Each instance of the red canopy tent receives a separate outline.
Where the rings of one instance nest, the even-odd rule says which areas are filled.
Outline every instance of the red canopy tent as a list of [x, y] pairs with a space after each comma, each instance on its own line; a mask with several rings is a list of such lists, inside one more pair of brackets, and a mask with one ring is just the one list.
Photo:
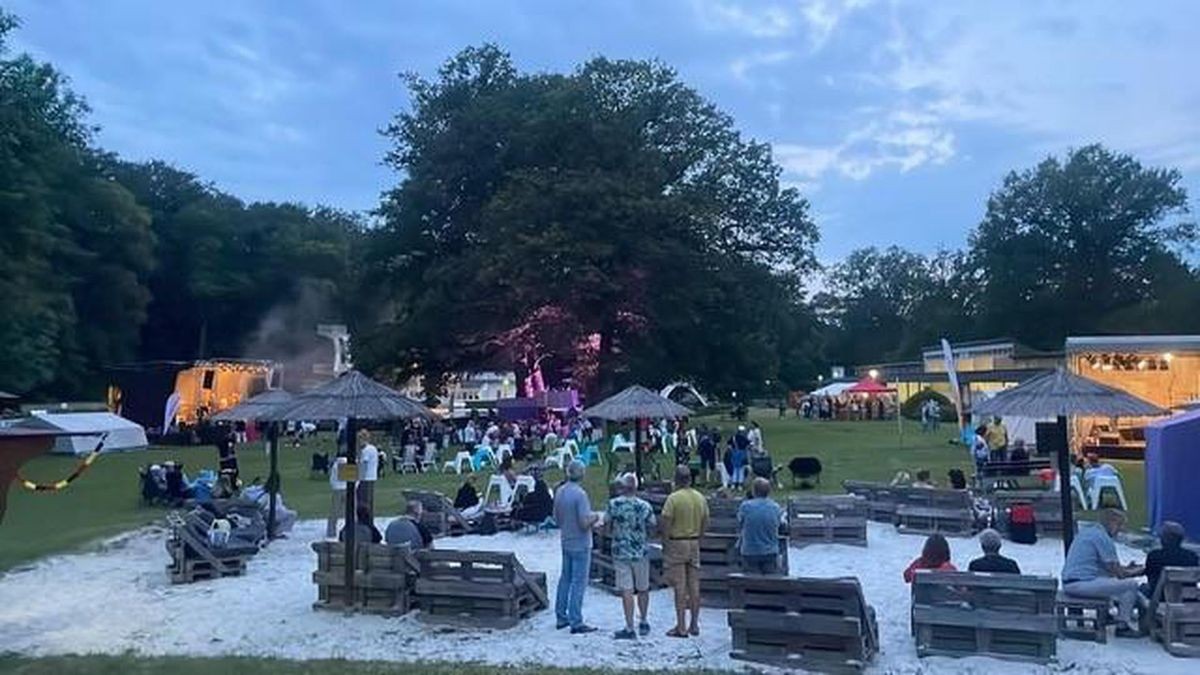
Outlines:
[[894, 389], [886, 386], [869, 377], [865, 377], [853, 386], [847, 389], [845, 393], [856, 394], [880, 394], [894, 392]]

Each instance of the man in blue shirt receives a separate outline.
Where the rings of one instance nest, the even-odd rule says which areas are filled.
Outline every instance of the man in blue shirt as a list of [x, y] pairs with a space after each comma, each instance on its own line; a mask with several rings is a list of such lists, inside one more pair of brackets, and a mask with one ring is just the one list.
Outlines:
[[1133, 617], [1133, 609], [1137, 602], [1139, 585], [1136, 579], [1144, 573], [1143, 567], [1131, 564], [1124, 566], [1120, 563], [1113, 538], [1120, 532], [1126, 521], [1124, 513], [1113, 509], [1106, 509], [1101, 513], [1099, 526], [1081, 528], [1071, 545], [1062, 570], [1062, 587], [1066, 594], [1080, 597], [1110, 599], [1117, 603], [1118, 636], [1134, 636], [1138, 634], [1138, 626]]
[[740, 552], [744, 571], [751, 574], [772, 575], [779, 574], [778, 564], [779, 548], [779, 531], [783, 509], [769, 497], [771, 486], [770, 481], [764, 478], [756, 478], [752, 484], [753, 499], [746, 500], [738, 507], [737, 518], [739, 524]]
[[599, 517], [591, 511], [589, 498], [581, 484], [585, 473], [585, 466], [578, 460], [574, 460], [566, 467], [567, 481], [558, 490], [554, 500], [554, 518], [560, 530], [562, 555], [562, 570], [557, 589], [555, 609], [557, 619], [556, 628], [560, 629], [569, 626], [572, 634], [590, 633], [597, 629], [583, 623], [582, 610], [584, 592], [588, 583], [592, 540], [592, 529]]

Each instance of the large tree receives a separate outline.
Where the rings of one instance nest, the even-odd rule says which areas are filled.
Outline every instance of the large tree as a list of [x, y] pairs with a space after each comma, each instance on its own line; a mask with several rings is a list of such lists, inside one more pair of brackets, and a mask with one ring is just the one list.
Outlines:
[[990, 335], [1011, 334], [1037, 347], [1060, 348], [1066, 335], [1104, 330], [1111, 315], [1152, 304], [1164, 289], [1158, 282], [1160, 274], [1169, 271], [1177, 247], [1195, 242], [1195, 224], [1181, 219], [1187, 212], [1187, 197], [1177, 170], [1144, 167], [1135, 159], [1093, 145], [1069, 151], [1064, 159], [1049, 157], [1033, 169], [1011, 173], [989, 200], [985, 217], [971, 238], [973, 264], [981, 284], [980, 306], [981, 330]]
[[798, 306], [793, 282], [813, 265], [812, 246], [818, 236], [806, 203], [794, 189], [782, 187], [768, 146], [741, 138], [730, 120], [659, 63], [594, 59], [568, 75], [518, 73], [506, 53], [491, 46], [467, 49], [446, 63], [435, 81], [409, 77], [412, 106], [386, 130], [394, 145], [387, 161], [403, 175], [380, 209], [385, 225], [375, 234], [367, 283], [384, 298], [381, 327], [364, 336], [359, 354], [373, 366], [437, 375], [491, 363], [552, 364], [604, 392], [627, 380], [685, 377], [716, 387], [777, 376], [781, 336], [760, 331], [770, 315], [786, 314]]

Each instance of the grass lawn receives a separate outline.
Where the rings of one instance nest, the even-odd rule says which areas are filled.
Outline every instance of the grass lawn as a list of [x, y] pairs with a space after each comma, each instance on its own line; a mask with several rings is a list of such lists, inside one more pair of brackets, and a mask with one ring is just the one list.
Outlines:
[[[170, 459], [183, 462], [190, 471], [216, 464], [216, 449], [207, 446], [190, 448], [152, 448], [146, 451], [102, 456], [88, 473], [64, 491], [56, 493], [31, 493], [14, 484], [11, 488], [6, 519], [0, 526], [0, 572], [48, 554], [67, 550], [142, 525], [163, 521], [164, 509], [140, 506], [137, 466]], [[945, 426], [940, 434], [922, 434], [914, 423], [906, 426], [902, 445], [894, 422], [812, 422], [790, 417], [778, 420], [776, 411], [754, 410], [754, 417], [763, 426], [766, 445], [779, 463], [798, 455], [818, 456], [825, 469], [817, 492], [840, 493], [842, 479], [888, 480], [899, 470], [929, 469], [938, 483], [944, 483], [947, 469], [958, 467], [969, 473], [966, 451], [949, 443], [953, 431]], [[329, 435], [308, 441], [299, 449], [284, 447], [281, 451], [282, 490], [288, 507], [299, 510], [303, 518], [324, 517], [329, 507], [328, 481], [308, 477], [310, 452], [329, 449], [333, 441]], [[403, 488], [437, 489], [452, 496], [462, 479], [454, 474], [406, 475], [387, 474], [377, 486], [376, 503], [380, 516], [400, 511]], [[1144, 477], [1141, 462], [1119, 463], [1131, 509], [1131, 525], [1141, 527], [1145, 522]], [[26, 466], [26, 476], [34, 480], [53, 480], [69, 474], [76, 460], [49, 456], [35, 459]], [[238, 455], [244, 480], [266, 475], [266, 457], [260, 445], [242, 447]], [[599, 505], [607, 493], [602, 468], [591, 468], [586, 483], [594, 503]], [[727, 435], [736, 425], [730, 420], [699, 420], [720, 426]], [[665, 457], [659, 466], [664, 476], [670, 476]], [[477, 484], [481, 492], [487, 480], [481, 473]], [[558, 480], [557, 471], [552, 471], [551, 480]]]

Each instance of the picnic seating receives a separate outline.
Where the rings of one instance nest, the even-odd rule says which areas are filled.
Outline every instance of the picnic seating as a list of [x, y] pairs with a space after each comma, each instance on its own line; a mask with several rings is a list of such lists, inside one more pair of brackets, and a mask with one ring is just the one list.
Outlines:
[[[593, 531], [593, 546], [590, 561], [590, 568], [589, 575], [591, 583], [613, 594], [619, 593], [616, 587], [615, 572], [612, 554], [612, 541], [610, 533], [604, 528]], [[663, 570], [664, 566], [661, 546], [653, 544], [647, 544], [647, 551], [650, 567], [649, 579], [651, 591], [667, 587]]]
[[416, 554], [420, 569], [415, 586], [416, 597], [421, 609], [420, 620], [432, 623], [447, 623], [472, 627], [509, 628], [538, 611], [549, 607], [545, 574], [526, 571], [513, 553], [425, 550]]
[[816, 543], [835, 543], [862, 546], [867, 546], [867, 535], [866, 524], [869, 514], [868, 502], [864, 497], [852, 495], [830, 495], [832, 496], [793, 497], [788, 503], [789, 536], [792, 544], [800, 546]]
[[355, 556], [354, 588], [348, 605], [345, 583], [345, 543], [319, 540], [311, 545], [317, 556], [318, 566], [312, 577], [318, 589], [318, 597], [313, 609], [345, 610], [350, 609], [363, 612], [391, 616], [403, 615], [415, 607], [413, 588], [419, 569], [415, 558], [407, 546], [393, 546], [363, 542], [356, 543]]
[[1055, 613], [1057, 580], [1051, 577], [1020, 575], [921, 570], [917, 572], [912, 585], [912, 626], [918, 657], [936, 655], [956, 657], [982, 655], [1005, 659], [1047, 663], [1055, 659], [1058, 624]]
[[171, 558], [171, 563], [166, 566], [172, 583], [179, 584], [231, 576], [239, 576], [245, 573], [247, 560], [258, 552], [258, 546], [233, 539], [225, 545], [219, 546], [210, 542], [208, 531], [212, 523], [211, 515], [207, 520], [201, 512], [191, 512], [184, 514], [172, 512], [167, 517], [171, 532], [165, 546]]
[[997, 523], [1007, 523], [1007, 512], [1016, 504], [1027, 503], [1032, 507], [1039, 534], [1062, 537], [1063, 518], [1060, 493], [1047, 490], [1018, 490], [994, 492], [990, 497], [994, 519]]
[[452, 502], [440, 492], [416, 490], [404, 490], [402, 494], [406, 501], [411, 500], [421, 501], [423, 508], [421, 521], [435, 537], [448, 535], [453, 536], [464, 534], [469, 530], [469, 524], [466, 518], [454, 507]]
[[898, 487], [893, 489], [896, 499], [896, 524], [900, 532], [926, 535], [936, 533], [951, 536], [971, 536], [974, 531], [975, 520], [972, 497], [968, 491], [906, 487]]
[[865, 602], [859, 582], [855, 578], [826, 579], [769, 577], [734, 574], [728, 578], [730, 606], [727, 620], [732, 632], [732, 658], [788, 668], [828, 671], [865, 669], [879, 649], [878, 630], [873, 609]]
[[1200, 568], [1166, 567], [1162, 572], [1157, 586], [1152, 592], [1146, 611], [1147, 620], [1152, 638], [1163, 643], [1164, 648], [1172, 655], [1183, 657], [1200, 657]]
[[[743, 572], [742, 563], [739, 547], [739, 537], [736, 513], [741, 500], [716, 498], [709, 498], [710, 518], [708, 529], [699, 541], [700, 555], [700, 586], [702, 606], [722, 608], [727, 607], [729, 602], [728, 579], [730, 575]], [[785, 525], [781, 524], [778, 538], [779, 544], [778, 569], [782, 575], [788, 572], [788, 532]]]
[[1060, 591], [1056, 595], [1056, 615], [1059, 636], [1065, 638], [1107, 643], [1107, 627], [1112, 622], [1108, 612], [1113, 602], [1106, 598], [1092, 598], [1073, 596]]
[[1036, 475], [1040, 471], [1053, 468], [1051, 460], [1047, 458], [1031, 458], [1023, 461], [1007, 461], [987, 462], [980, 467], [975, 476], [976, 484], [982, 489], [986, 491], [1003, 488], [1016, 489], [1020, 486], [1018, 479]]
[[847, 493], [864, 497], [868, 503], [869, 518], [874, 521], [895, 524], [896, 502], [895, 487], [888, 484], [864, 481], [846, 480], [843, 484], [843, 488]]

